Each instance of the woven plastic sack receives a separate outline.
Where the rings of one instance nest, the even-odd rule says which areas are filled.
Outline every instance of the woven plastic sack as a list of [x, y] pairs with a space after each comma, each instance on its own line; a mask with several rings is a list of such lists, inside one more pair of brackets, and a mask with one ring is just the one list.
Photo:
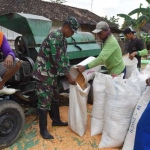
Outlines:
[[135, 107], [139, 99], [140, 99], [141, 93], [140, 87], [134, 82], [133, 81], [128, 79], [123, 79], [118, 77], [116, 78], [112, 78], [114, 79], [108, 78], [106, 80], [106, 100], [104, 118], [104, 126], [102, 134], [102, 137], [99, 146], [99, 148], [103, 148], [110, 147], [108, 148], [120, 147], [122, 146], [129, 127], [132, 115]]
[[82, 89], [78, 84], [76, 85], [70, 85], [69, 100], [69, 105], [68, 120], [68, 124], [71, 130], [77, 134], [82, 137], [85, 134], [87, 126], [87, 101], [88, 95], [90, 88], [90, 84], [87, 84], [87, 86], [83, 91]]
[[97, 72], [95, 73], [95, 77], [93, 81], [93, 105], [91, 115], [91, 136], [98, 135], [96, 134], [101, 134], [103, 129], [103, 125], [104, 111], [106, 99], [105, 99], [106, 83], [106, 76], [109, 76], [111, 79], [111, 76], [107, 75]]

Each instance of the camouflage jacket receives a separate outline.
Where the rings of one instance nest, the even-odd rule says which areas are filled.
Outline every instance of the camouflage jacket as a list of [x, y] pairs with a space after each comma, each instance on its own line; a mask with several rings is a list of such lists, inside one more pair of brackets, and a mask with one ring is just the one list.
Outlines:
[[34, 78], [44, 82], [45, 81], [49, 79], [47, 78], [55, 78], [58, 76], [62, 76], [69, 73], [70, 66], [69, 59], [69, 58], [66, 51], [67, 51], [67, 42], [60, 29], [55, 31], [50, 32], [50, 33], [43, 42], [41, 46], [34, 66], [33, 76]]

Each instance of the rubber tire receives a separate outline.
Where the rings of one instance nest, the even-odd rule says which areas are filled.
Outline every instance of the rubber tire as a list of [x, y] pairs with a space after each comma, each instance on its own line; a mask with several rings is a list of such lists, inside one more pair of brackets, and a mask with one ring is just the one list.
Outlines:
[[88, 97], [87, 103], [89, 104], [93, 104], [93, 85], [92, 87], [93, 83], [93, 80], [90, 80], [89, 83], [91, 87], [89, 92]]
[[[0, 149], [5, 148], [11, 145], [16, 141], [20, 134], [24, 125], [25, 119], [25, 115], [23, 110], [21, 106], [17, 103], [11, 100], [4, 100], [0, 101]], [[3, 128], [3, 125], [6, 125], [5, 127], [8, 127], [8, 131], [4, 130], [7, 128]], [[4, 123], [5, 121], [5, 124]]]

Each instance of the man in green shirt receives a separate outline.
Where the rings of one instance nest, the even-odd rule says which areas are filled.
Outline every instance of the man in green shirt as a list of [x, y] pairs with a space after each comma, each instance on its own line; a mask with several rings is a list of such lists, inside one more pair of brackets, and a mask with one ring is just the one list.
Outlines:
[[89, 69], [97, 66], [101, 64], [103, 64], [107, 67], [109, 74], [110, 74], [114, 77], [122, 73], [124, 73], [124, 77], [125, 76], [126, 70], [125, 65], [123, 61], [121, 49], [117, 41], [113, 35], [112, 36], [111, 31], [108, 24], [106, 22], [102, 21], [98, 23], [97, 22], [96, 28], [93, 32], [93, 33], [97, 33], [98, 37], [103, 41], [103, 45], [102, 50], [98, 57], [96, 58], [91, 62], [84, 66], [78, 66], [77, 70], [80, 72], [84, 72], [87, 69]]

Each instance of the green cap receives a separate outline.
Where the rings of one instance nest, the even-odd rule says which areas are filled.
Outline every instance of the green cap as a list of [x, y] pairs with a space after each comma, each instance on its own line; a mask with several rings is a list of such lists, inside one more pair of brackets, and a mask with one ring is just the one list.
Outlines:
[[75, 17], [71, 16], [70, 17], [69, 16], [67, 20], [68, 24], [73, 31], [76, 32], [80, 25], [79, 24], [79, 23]]

